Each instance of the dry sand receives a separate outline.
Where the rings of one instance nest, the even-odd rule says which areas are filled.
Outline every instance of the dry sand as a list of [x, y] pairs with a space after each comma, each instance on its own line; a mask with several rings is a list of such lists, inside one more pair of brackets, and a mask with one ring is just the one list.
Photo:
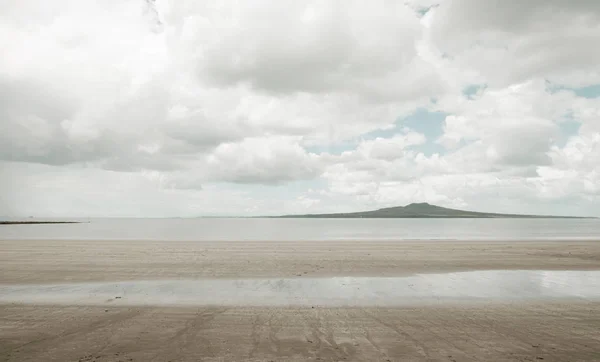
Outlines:
[[509, 242], [465, 242], [451, 241], [435, 242], [375, 241], [269, 242], [160, 242], [138, 241], [22, 241], [0, 241], [0, 284], [163, 279], [227, 278], [321, 276], [398, 276], [417, 273], [499, 269], [586, 270], [600, 269], [600, 241], [550, 242], [515, 241]]
[[[204, 308], [52, 306], [0, 305], [0, 361], [368, 361], [600, 361], [600, 303], [587, 301], [469, 305], [389, 308], [269, 308], [243, 307], [243, 300], [237, 308]], [[227, 277], [386, 276], [426, 272], [496, 269], [550, 269], [589, 270], [600, 269], [600, 242], [449, 242], [240, 242], [214, 243], [86, 241], [0, 241], [0, 284], [7, 284], [181, 278]]]

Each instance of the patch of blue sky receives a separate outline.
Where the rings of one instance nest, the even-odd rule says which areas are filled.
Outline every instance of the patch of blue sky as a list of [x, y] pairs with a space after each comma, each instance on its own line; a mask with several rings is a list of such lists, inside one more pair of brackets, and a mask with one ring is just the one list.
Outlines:
[[571, 119], [559, 123], [558, 125], [560, 129], [560, 134], [558, 138], [555, 142], [556, 145], [560, 147], [564, 147], [568, 141], [570, 137], [577, 135], [581, 126], [581, 123]]
[[423, 6], [419, 7], [416, 11], [419, 16], [422, 17], [426, 15], [430, 10], [439, 6], [439, 4], [433, 4], [435, 5], [427, 6]]
[[442, 112], [433, 112], [420, 108], [410, 115], [406, 117], [398, 119], [394, 127], [389, 129], [373, 131], [365, 135], [362, 139], [390, 138], [397, 134], [402, 134], [406, 128], [424, 135], [427, 141], [423, 144], [410, 147], [417, 152], [422, 152], [425, 156], [430, 156], [436, 153], [443, 154], [445, 150], [444, 147], [435, 142], [443, 135], [444, 122], [447, 114]]
[[485, 90], [488, 86], [485, 84], [471, 84], [463, 89], [463, 95], [469, 99], [474, 99], [475, 97], [474, 96]]
[[307, 152], [320, 153], [325, 152], [334, 155], [339, 155], [346, 151], [355, 150], [361, 140], [372, 140], [378, 138], [391, 138], [396, 135], [405, 133], [404, 129], [406, 128], [424, 135], [426, 139], [425, 144], [413, 146], [410, 148], [427, 156], [430, 156], [436, 153], [443, 154], [446, 148], [435, 142], [443, 135], [444, 120], [447, 114], [442, 112], [432, 112], [422, 108], [418, 108], [415, 112], [408, 116], [403, 118], [399, 118], [392, 127], [376, 130], [365, 134], [356, 139], [341, 143], [324, 146], [306, 147]]
[[576, 95], [580, 97], [591, 98], [596, 98], [600, 97], [600, 84], [595, 84], [597, 85], [586, 86], [588, 87], [574, 88], [573, 90]]
[[579, 97], [587, 98], [591, 99], [600, 97], [600, 84], [592, 85], [584, 87], [574, 88], [564, 87], [564, 86], [547, 82], [547, 89], [549, 93], [555, 93], [564, 90], [571, 91]]

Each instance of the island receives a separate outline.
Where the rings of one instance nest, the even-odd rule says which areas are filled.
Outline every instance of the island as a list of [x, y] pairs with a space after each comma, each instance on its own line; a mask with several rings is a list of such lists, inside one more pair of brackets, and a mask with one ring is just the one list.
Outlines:
[[447, 208], [426, 203], [413, 203], [406, 206], [400, 206], [377, 209], [378, 210], [344, 213], [316, 214], [289, 215], [275, 216], [275, 218], [588, 218], [590, 217], [567, 216], [536, 215], [516, 214], [490, 213], [469, 211]]

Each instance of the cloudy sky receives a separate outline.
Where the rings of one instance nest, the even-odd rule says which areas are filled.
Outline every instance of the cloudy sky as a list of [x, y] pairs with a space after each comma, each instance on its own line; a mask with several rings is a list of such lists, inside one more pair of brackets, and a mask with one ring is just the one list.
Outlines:
[[600, 0], [513, 0], [297, 1], [293, 0], [221, 1], [169, 0], [0, 0], [0, 216], [148, 216], [249, 215], [363, 210], [419, 202], [483, 211], [563, 214], [600, 216], [600, 46]]

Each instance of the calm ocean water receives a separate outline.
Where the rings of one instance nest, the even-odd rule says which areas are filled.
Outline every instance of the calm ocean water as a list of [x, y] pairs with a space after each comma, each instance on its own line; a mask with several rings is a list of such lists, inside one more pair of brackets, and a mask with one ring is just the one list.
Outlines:
[[313, 240], [509, 240], [569, 240], [600, 239], [600, 219], [263, 219], [207, 218], [205, 219], [86, 219], [82, 224], [12, 225], [0, 225], [0, 239], [64, 239], [97, 240], [170, 240], [193, 241], [253, 241], [286, 240], [292, 241]]

